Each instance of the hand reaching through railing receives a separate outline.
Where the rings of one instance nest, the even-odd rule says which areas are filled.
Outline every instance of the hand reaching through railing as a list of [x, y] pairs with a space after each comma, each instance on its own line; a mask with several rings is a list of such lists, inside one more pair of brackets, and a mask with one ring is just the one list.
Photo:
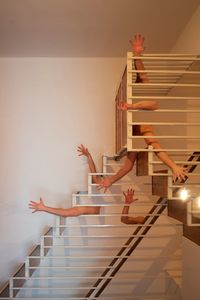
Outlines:
[[134, 192], [136, 192], [132, 189], [128, 189], [126, 193], [124, 192], [123, 192], [125, 199], [125, 204], [122, 211], [121, 222], [127, 224], [140, 224], [144, 223], [144, 219], [146, 219], [142, 216], [134, 217], [129, 217], [128, 215], [130, 206], [126, 204], [131, 204], [138, 200], [138, 198], [134, 198]]
[[145, 100], [144, 101], [140, 101], [135, 103], [130, 104], [125, 102], [119, 102], [118, 106], [116, 107], [120, 110], [125, 111], [130, 109], [135, 110], [155, 110], [159, 108], [158, 102], [157, 101]]
[[134, 196], [135, 190], [133, 189], [128, 189], [127, 192], [123, 192], [124, 198], [125, 196], [124, 202], [125, 200], [125, 204], [130, 204], [140, 199], [136, 198], [134, 198]]
[[187, 177], [187, 168], [182, 167], [175, 164], [174, 165], [171, 169], [172, 169], [173, 177], [173, 182], [176, 182], [178, 180], [180, 181], [184, 181]]
[[82, 215], [95, 214], [99, 214], [100, 212], [100, 206], [94, 206], [96, 207], [88, 206], [80, 206], [68, 208], [67, 209], [61, 208], [49, 207], [45, 205], [41, 197], [39, 202], [34, 201], [30, 201], [29, 204], [29, 208], [33, 210], [33, 213], [38, 212], [38, 211], [45, 212], [56, 215], [64, 217], [76, 217]]
[[104, 194], [105, 193], [109, 187], [113, 184], [112, 177], [113, 176], [108, 176], [110, 177], [107, 177], [103, 179], [102, 178], [101, 184], [100, 182], [97, 188], [99, 190], [103, 189]]
[[140, 34], [136, 34], [133, 40], [129, 40], [130, 43], [132, 47], [132, 50], [135, 56], [140, 56], [144, 51], [145, 50], [144, 43], [145, 38]]

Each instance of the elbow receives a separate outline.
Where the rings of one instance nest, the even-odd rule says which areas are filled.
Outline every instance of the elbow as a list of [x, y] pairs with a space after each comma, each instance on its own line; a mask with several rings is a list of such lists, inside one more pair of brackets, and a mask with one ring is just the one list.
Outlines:
[[125, 224], [129, 224], [128, 219], [127, 217], [123, 217], [122, 215], [121, 220], [121, 222]]

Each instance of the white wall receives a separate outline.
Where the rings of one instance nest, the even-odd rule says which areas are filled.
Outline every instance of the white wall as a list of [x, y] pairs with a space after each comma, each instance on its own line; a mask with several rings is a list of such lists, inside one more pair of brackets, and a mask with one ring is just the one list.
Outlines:
[[41, 195], [51, 205], [67, 207], [71, 205], [71, 193], [80, 189], [86, 189], [86, 178], [87, 170], [86, 163], [77, 156], [76, 148], [78, 144], [83, 143], [88, 146], [99, 165], [100, 155], [105, 152], [114, 153], [114, 99], [125, 63], [123, 58], [72, 58], [1, 58], [0, 63], [0, 125], [1, 147], [0, 163], [1, 167], [0, 178], [0, 270], [0, 287], [4, 284], [8, 278], [24, 260], [25, 255], [27, 255], [34, 244], [39, 242], [39, 237], [46, 226], [54, 224], [54, 217], [40, 213], [32, 214], [27, 207], [29, 200], [37, 200]]
[[193, 16], [186, 26], [177, 40], [172, 50], [175, 53], [181, 53], [196, 54], [200, 54], [200, 41], [199, 36], [200, 16], [200, 4], [198, 8], [195, 12]]

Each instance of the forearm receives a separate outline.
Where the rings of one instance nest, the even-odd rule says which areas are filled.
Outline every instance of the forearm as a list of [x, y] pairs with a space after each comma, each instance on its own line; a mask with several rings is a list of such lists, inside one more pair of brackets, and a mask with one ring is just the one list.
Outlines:
[[126, 105], [128, 106], [128, 109], [134, 109], [149, 110], [154, 110], [158, 109], [158, 103], [157, 101], [143, 100], [145, 101], [141, 101], [131, 104]]
[[126, 174], [130, 172], [132, 168], [130, 167], [123, 166], [115, 175], [111, 176], [110, 175], [110, 180], [112, 184], [124, 177]]
[[[88, 157], [87, 155], [88, 165], [91, 173], [96, 173], [97, 171], [96, 172], [96, 167], [92, 157], [90, 153], [89, 153]], [[93, 182], [95, 183], [99, 183], [100, 179], [99, 181], [99, 176], [95, 175], [92, 175]]]
[[65, 214], [64, 209], [60, 208], [56, 208], [45, 206], [41, 211], [57, 215], [61, 216], [65, 216]]
[[172, 159], [171, 159], [167, 153], [168, 152], [162, 151], [158, 152], [157, 151], [156, 155], [161, 161], [171, 169], [173, 170], [173, 169], [176, 165]]
[[80, 215], [79, 210], [75, 207], [67, 209], [60, 208], [56, 208], [45, 206], [42, 210], [42, 211], [52, 214], [57, 215], [63, 217], [76, 216]]
[[129, 206], [125, 205], [123, 208], [122, 212], [121, 221], [123, 223], [127, 224], [128, 222], [129, 217], [127, 216], [129, 212]]
[[[148, 83], [149, 81], [147, 75], [147, 73], [145, 72], [141, 72], [143, 73], [135, 73], [137, 74], [136, 77], [136, 82]], [[135, 70], [136, 68], [137, 72], [139, 70], [143, 71], [145, 70], [144, 65], [142, 59], [134, 59]]]
[[[157, 151], [159, 152], [155, 152], [156, 156], [166, 165], [171, 169], [172, 169], [176, 166], [175, 162], [171, 159], [166, 151]], [[152, 145], [154, 149], [162, 149], [160, 144], [158, 142], [150, 144]]]
[[116, 174], [110, 177], [110, 179], [112, 183], [112, 184], [120, 179], [124, 176], [131, 171], [134, 165], [135, 159], [136, 161], [137, 153], [135, 152], [128, 152], [124, 164]]

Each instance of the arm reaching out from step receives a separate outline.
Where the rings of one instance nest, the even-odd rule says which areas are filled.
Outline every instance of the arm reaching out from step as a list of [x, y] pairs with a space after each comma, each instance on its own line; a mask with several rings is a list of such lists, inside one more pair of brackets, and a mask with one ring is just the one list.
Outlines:
[[[89, 168], [91, 173], [97, 173], [95, 164], [91, 155], [87, 148], [82, 144], [79, 146], [78, 146], [77, 150], [79, 154], [77, 155], [81, 156], [85, 156], [87, 159]], [[101, 177], [96, 175], [92, 175], [93, 182], [98, 184], [99, 183], [101, 182]]]
[[29, 203], [29, 208], [33, 210], [32, 212], [34, 213], [40, 211], [45, 212], [63, 217], [76, 217], [85, 214], [99, 214], [100, 210], [100, 207], [98, 206], [94, 207], [84, 206], [80, 207], [80, 206], [68, 208], [67, 209], [50, 207], [46, 206], [42, 198], [41, 197], [39, 202], [31, 201]]
[[143, 100], [145, 101], [141, 101], [131, 104], [129, 104], [125, 102], [120, 102], [118, 105], [118, 109], [124, 111], [132, 109], [133, 110], [154, 110], [158, 109], [158, 103], [157, 101]]
[[99, 184], [98, 189], [104, 189], [104, 192], [114, 183], [123, 177], [133, 169], [134, 163], [136, 159], [137, 153], [133, 152], [128, 152], [125, 160], [124, 164], [116, 174], [111, 176], [108, 176]]
[[[163, 151], [159, 151], [155, 153], [160, 160], [172, 170], [173, 175], [173, 179], [174, 183], [177, 179], [183, 180], [187, 177], [186, 169], [182, 167], [177, 165], [170, 157], [167, 152]], [[126, 104], [126, 103], [118, 108], [124, 110], [129, 109], [139, 109], [154, 110], [158, 108], [158, 105], [156, 101], [151, 101], [147, 100], [145, 101], [141, 101], [134, 104]], [[159, 142], [153, 137], [155, 134], [152, 126], [145, 125], [140, 127], [141, 135], [145, 136], [152, 136], [152, 138], [145, 138], [146, 145], [152, 145], [154, 149], [160, 149], [162, 148]], [[130, 41], [134, 55], [140, 57], [142, 56], [144, 49], [144, 38], [140, 34], [136, 34], [133, 40]], [[138, 72], [137, 75], [136, 82], [146, 83], [150, 82], [148, 78], [147, 73], [142, 73]], [[138, 71], [144, 71], [145, 69], [141, 58], [139, 58], [134, 59], [135, 69]]]
[[[143, 53], [145, 48], [144, 45], [144, 37], [140, 34], [136, 34], [133, 40], [130, 40], [130, 43], [132, 47], [132, 51], [135, 57], [136, 56], [138, 57], [142, 56]], [[136, 79], [136, 83], [140, 83], [140, 82], [144, 83], [148, 83], [149, 81], [147, 74], [147, 73], [143, 72], [145, 73], [141, 72], [143, 73], [137, 73]], [[144, 71], [145, 70], [143, 62], [140, 58], [135, 58], [134, 61], [135, 69], [138, 70]]]
[[127, 224], [143, 224], [145, 218], [142, 216], [135, 217], [131, 217], [127, 216], [129, 213], [130, 204], [133, 203], [138, 200], [137, 198], [133, 198], [134, 196], [134, 190], [132, 189], [128, 189], [126, 193], [124, 192], [123, 192], [125, 199], [125, 204], [122, 211], [121, 222]]
[[144, 138], [145, 141], [148, 146], [150, 145], [155, 149], [159, 150], [161, 151], [156, 151], [155, 154], [164, 164], [170, 168], [173, 174], [173, 181], [175, 182], [177, 179], [181, 181], [185, 179], [187, 175], [186, 168], [182, 167], [183, 166], [178, 166], [168, 154], [166, 151], [162, 151], [162, 148], [160, 144], [156, 138], [154, 137], [155, 135], [153, 128], [153, 126], [149, 125], [143, 125], [140, 127], [141, 133], [141, 134]]

